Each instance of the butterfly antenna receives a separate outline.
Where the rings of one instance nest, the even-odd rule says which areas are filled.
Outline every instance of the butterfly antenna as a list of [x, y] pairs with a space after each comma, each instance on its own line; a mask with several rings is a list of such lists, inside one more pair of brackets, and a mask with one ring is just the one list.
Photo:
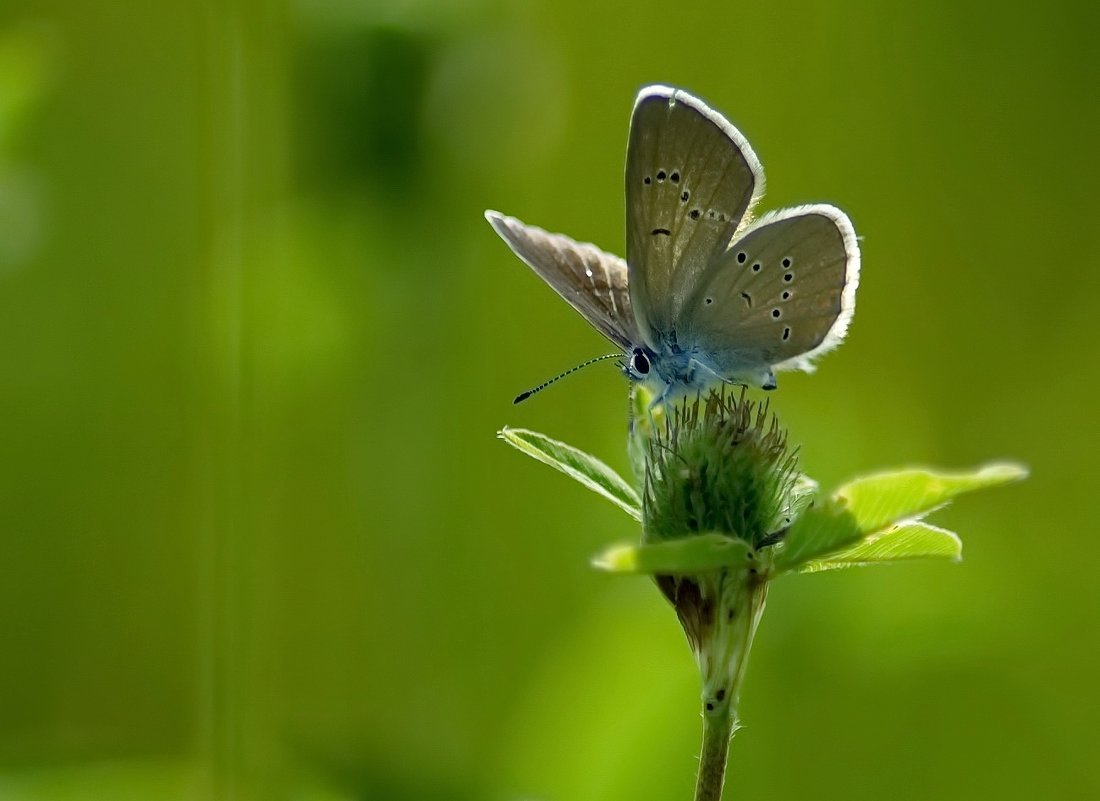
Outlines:
[[593, 364], [614, 358], [622, 358], [622, 353], [613, 353], [590, 359], [573, 367], [535, 387], [516, 396], [513, 403], [518, 404], [551, 385], [577, 371]]

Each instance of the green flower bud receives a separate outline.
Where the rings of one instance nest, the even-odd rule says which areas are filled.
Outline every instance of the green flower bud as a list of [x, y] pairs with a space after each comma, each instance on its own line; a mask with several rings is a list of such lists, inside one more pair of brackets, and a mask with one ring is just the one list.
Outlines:
[[657, 543], [696, 536], [717, 534], [746, 543], [744, 563], [698, 573], [654, 576], [657, 584], [676, 610], [702, 674], [704, 716], [729, 723], [735, 719], [736, 700], [756, 625], [765, 605], [771, 546], [780, 542], [795, 513], [799, 478], [795, 453], [788, 448], [786, 433], [766, 406], [748, 400], [744, 392], [724, 388], [636, 418], [631, 444], [642, 485], [643, 543]]
[[633, 444], [642, 451], [643, 541], [656, 542], [707, 533], [720, 533], [743, 540], [756, 549], [778, 542], [784, 529], [791, 524], [795, 488], [799, 478], [795, 453], [787, 447], [787, 436], [766, 404], [757, 404], [747, 399], [743, 390], [736, 392], [724, 388], [672, 407], [669, 413], [635, 426], [634, 436], [643, 442]]

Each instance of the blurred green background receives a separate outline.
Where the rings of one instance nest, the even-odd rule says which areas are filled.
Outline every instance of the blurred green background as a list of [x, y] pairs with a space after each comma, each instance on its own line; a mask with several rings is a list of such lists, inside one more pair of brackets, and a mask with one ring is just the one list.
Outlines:
[[851, 338], [814, 376], [783, 375], [771, 402], [802, 449], [802, 466], [827, 488], [860, 471], [914, 462], [966, 467], [991, 458], [1019, 458], [1034, 471], [1027, 483], [967, 499], [935, 520], [964, 534], [963, 565], [926, 564], [787, 579], [774, 585], [747, 679], [727, 789], [742, 799], [1100, 798], [1100, 676], [1096, 419], [1100, 196], [1099, 11], [1094, 3], [670, 3], [365, 1], [88, 3], [5, 0], [0, 19], [0, 798], [494, 800], [689, 799], [699, 738], [697, 673], [673, 614], [649, 582], [596, 575], [586, 562], [607, 543], [637, 535], [628, 517], [493, 439], [503, 424], [531, 427], [580, 445], [625, 471], [625, 381], [610, 367], [593, 367], [519, 408], [511, 396], [608, 346], [509, 252], [481, 218], [488, 206], [622, 253], [624, 144], [635, 91], [650, 81], [685, 86], [724, 112], [751, 140], [769, 175], [763, 210], [817, 199], [842, 205], [863, 237], [863, 276]]

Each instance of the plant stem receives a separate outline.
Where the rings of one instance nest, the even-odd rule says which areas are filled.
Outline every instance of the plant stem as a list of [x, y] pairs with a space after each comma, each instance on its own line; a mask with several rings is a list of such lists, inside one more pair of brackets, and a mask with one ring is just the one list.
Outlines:
[[731, 705], [728, 714], [717, 716], [704, 714], [703, 740], [694, 801], [720, 801], [723, 787], [730, 741], [732, 737], [735, 715]]
[[[718, 635], [712, 642], [714, 659], [704, 659], [704, 663], [727, 677], [728, 683], [720, 682], [717, 686], [725, 686], [730, 689], [722, 695], [704, 690], [703, 737], [694, 801], [721, 801], [730, 742], [737, 725], [737, 705], [752, 643], [767, 598], [767, 581], [754, 576], [747, 581], [738, 584], [733, 600], [733, 615], [729, 614], [727, 607], [719, 606], [715, 629]], [[711, 677], [704, 673], [704, 688], [715, 686]]]

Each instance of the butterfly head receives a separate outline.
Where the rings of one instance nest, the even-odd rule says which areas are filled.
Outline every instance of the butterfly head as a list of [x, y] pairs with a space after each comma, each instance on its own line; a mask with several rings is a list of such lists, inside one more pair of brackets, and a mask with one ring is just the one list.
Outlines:
[[632, 379], [638, 381], [647, 381], [653, 372], [653, 360], [654, 354], [646, 348], [642, 347], [635, 347], [631, 352], [625, 366], [625, 373]]
[[658, 397], [665, 398], [681, 395], [714, 383], [715, 377], [704, 368], [700, 371], [700, 364], [692, 355], [677, 348], [662, 347], [659, 352], [644, 345], [632, 347], [627, 358], [624, 371], [630, 379], [648, 386]]

